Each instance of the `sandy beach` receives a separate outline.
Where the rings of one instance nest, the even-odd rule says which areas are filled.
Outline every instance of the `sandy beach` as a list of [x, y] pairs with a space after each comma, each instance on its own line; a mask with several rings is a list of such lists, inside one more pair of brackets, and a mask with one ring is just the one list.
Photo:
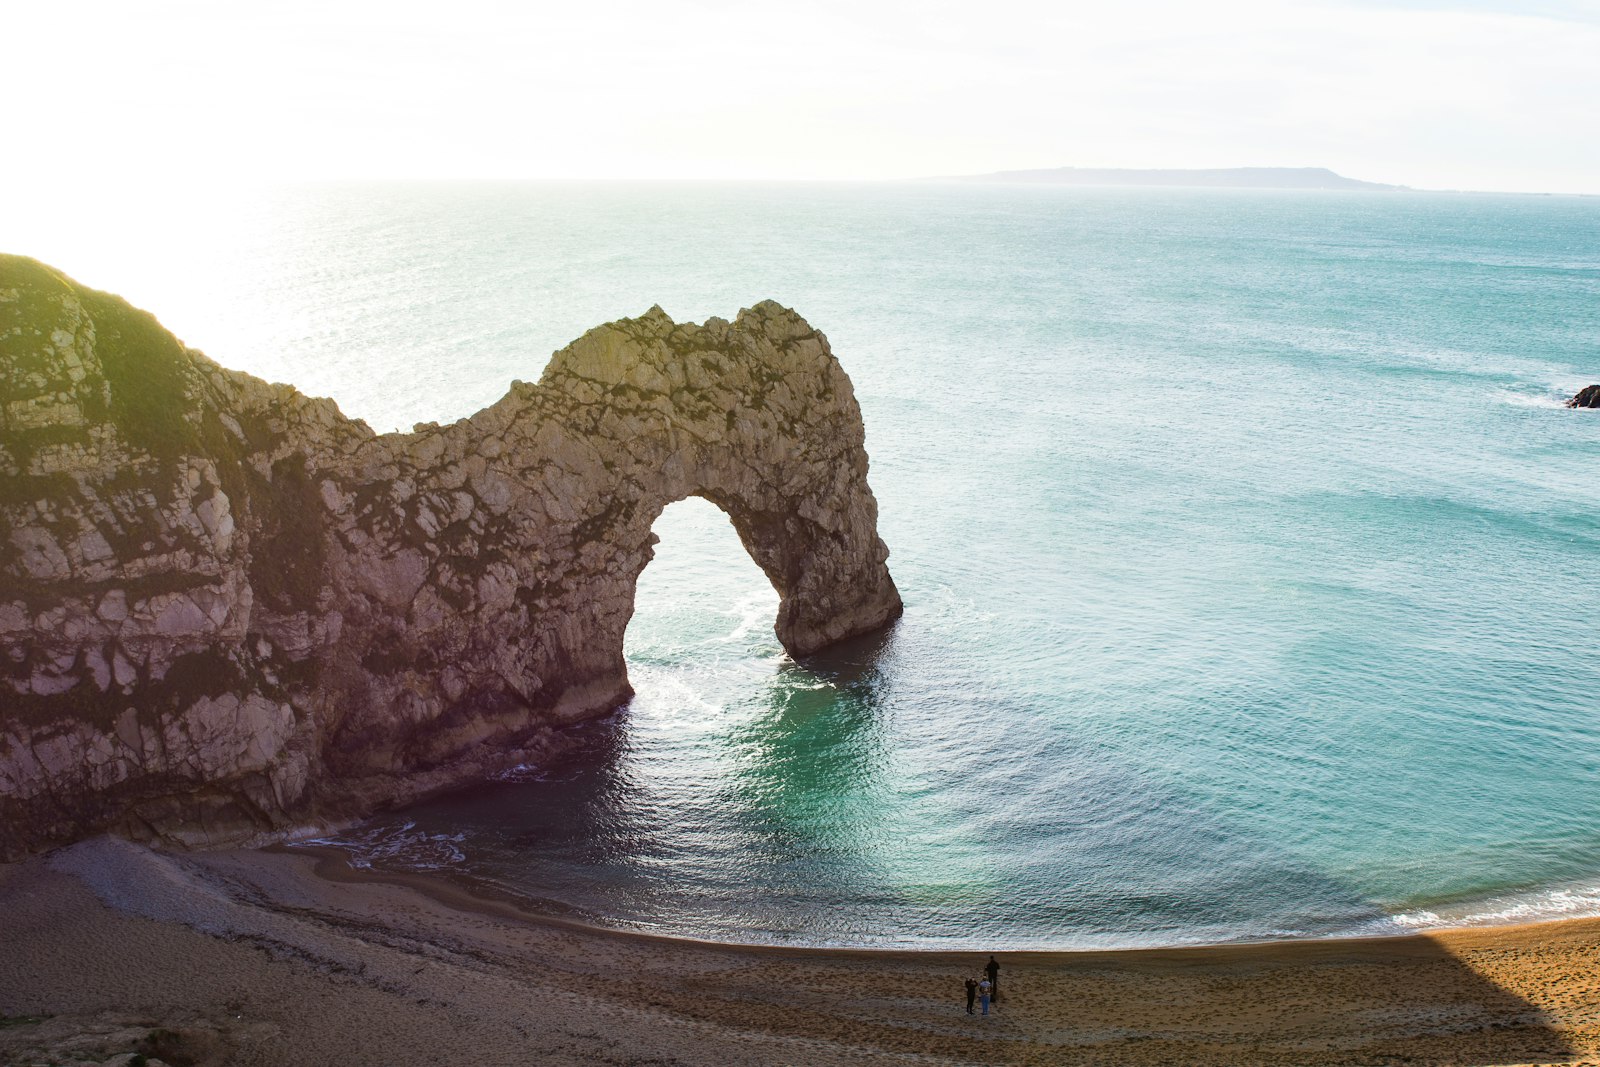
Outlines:
[[1001, 954], [1001, 1000], [989, 1018], [965, 1015], [961, 978], [980, 967], [985, 954], [811, 950], [730, 947], [604, 931], [551, 921], [440, 878], [379, 875], [350, 869], [338, 856], [279, 850], [165, 856], [115, 839], [100, 839], [0, 869], [0, 1063], [102, 1063], [134, 1051], [170, 1064], [1230, 1064], [1511, 1064], [1600, 1062], [1600, 919], [1451, 932], [1414, 937], [1115, 952]]

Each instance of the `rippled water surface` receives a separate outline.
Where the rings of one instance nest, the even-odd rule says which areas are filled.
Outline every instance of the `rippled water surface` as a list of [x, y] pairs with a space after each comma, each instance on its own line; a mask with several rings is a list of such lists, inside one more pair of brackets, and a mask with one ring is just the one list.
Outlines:
[[462, 870], [585, 918], [736, 941], [1087, 946], [1314, 935], [1600, 911], [1600, 477], [1600, 413], [1562, 410], [1558, 399], [1600, 376], [1600, 199], [928, 186], [497, 185], [299, 188], [119, 213], [81, 240], [38, 221], [38, 243], [18, 247], [142, 304], [218, 360], [329, 395], [380, 430], [471, 413], [589, 326], [660, 303], [679, 320], [730, 314], [767, 296], [795, 307], [826, 333], [858, 388], [890, 562], [908, 611], [892, 634], [808, 664], [789, 661], [770, 632], [776, 598], [718, 510], [695, 500], [668, 509], [627, 640], [636, 701], [583, 733], [581, 756], [382, 819], [344, 839], [367, 863]]

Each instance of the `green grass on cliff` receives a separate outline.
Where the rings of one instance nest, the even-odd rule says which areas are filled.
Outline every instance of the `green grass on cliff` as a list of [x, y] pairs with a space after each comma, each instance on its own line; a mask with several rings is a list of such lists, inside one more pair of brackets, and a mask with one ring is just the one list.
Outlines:
[[82, 289], [79, 297], [96, 322], [96, 347], [110, 391], [110, 416], [129, 442], [163, 459], [199, 451], [199, 428], [191, 418], [198, 405], [190, 392], [199, 384], [193, 363], [183, 346], [148, 313], [137, 310], [118, 297]]
[[[0, 304], [0, 365], [11, 369], [0, 389], [0, 401], [27, 398], [13, 393], [14, 383], [38, 374], [69, 389], [65, 371], [49, 339], [53, 332], [68, 325], [63, 303], [76, 298], [95, 324], [94, 351], [109, 389], [109, 408], [95, 389], [83, 392], [84, 413], [91, 421], [110, 418], [130, 444], [163, 459], [198, 450], [199, 433], [196, 421], [198, 376], [192, 360], [180, 342], [149, 313], [138, 310], [120, 298], [81, 286], [34, 259], [0, 254], [0, 290], [14, 290], [14, 298]], [[38, 442], [12, 442], [8, 433], [8, 445]]]
[[[116, 458], [121, 466], [92, 487], [105, 498], [146, 487], [162, 492], [179, 484], [178, 462], [187, 455], [214, 459], [222, 488], [233, 503], [236, 524], [258, 519], [250, 568], [250, 583], [269, 606], [287, 612], [313, 608], [322, 590], [324, 511], [301, 452], [275, 463], [270, 480], [241, 461], [247, 451], [271, 446], [273, 434], [258, 420], [236, 411], [238, 431], [226, 429], [214, 404], [207, 401], [207, 381], [193, 355], [151, 315], [116, 296], [83, 287], [42, 263], [20, 256], [0, 255], [0, 441], [23, 473], [41, 446], [92, 442], [87, 429], [70, 423], [11, 431], [2, 417], [6, 403], [70, 393], [90, 424], [111, 424], [136, 455]], [[69, 475], [0, 474], [0, 506], [40, 499], [74, 501], [80, 489]], [[119, 558], [128, 558], [167, 538], [155, 514], [136, 509], [101, 527]], [[79, 304], [95, 330], [87, 379], [75, 384], [52, 336], [57, 330], [81, 329], [70, 309]], [[50, 595], [60, 597], [76, 592], [57, 585]]]

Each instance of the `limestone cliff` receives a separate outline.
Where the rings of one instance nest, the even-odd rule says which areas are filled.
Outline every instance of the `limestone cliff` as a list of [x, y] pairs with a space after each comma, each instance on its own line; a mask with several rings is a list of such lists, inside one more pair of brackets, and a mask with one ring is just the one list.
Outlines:
[[0, 854], [10, 855], [103, 828], [190, 845], [240, 841], [354, 815], [539, 755], [552, 725], [608, 712], [631, 696], [621, 649], [638, 575], [652, 556], [652, 524], [666, 504], [696, 494], [720, 506], [781, 596], [776, 635], [797, 657], [886, 625], [902, 611], [877, 528], [859, 408], [827, 341], [792, 311], [766, 301], [728, 321], [676, 325], [661, 309], [594, 329], [552, 358], [538, 384], [515, 383], [500, 402], [454, 424], [379, 436], [326, 401], [223, 368], [180, 343], [149, 315], [27, 259], [0, 256]]

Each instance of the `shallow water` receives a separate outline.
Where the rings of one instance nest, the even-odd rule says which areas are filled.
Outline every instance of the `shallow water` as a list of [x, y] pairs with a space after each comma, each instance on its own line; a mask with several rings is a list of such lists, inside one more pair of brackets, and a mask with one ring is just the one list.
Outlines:
[[[622, 925], [739, 941], [1084, 946], [1309, 936], [1600, 911], [1600, 614], [1589, 586], [1600, 562], [1600, 413], [1563, 410], [1559, 399], [1600, 376], [1600, 199], [890, 185], [611, 185], [304, 187], [117, 216], [94, 241], [15, 246], [142, 304], [220, 361], [330, 395], [380, 430], [471, 413], [589, 326], [660, 303], [679, 320], [729, 314], [768, 296], [797, 308], [829, 336], [861, 399], [885, 539], [908, 613], [887, 637], [802, 666], [786, 659], [770, 630], [776, 599], [720, 513], [700, 500], [669, 507], [627, 638], [636, 701], [583, 735], [584, 755], [382, 819], [342, 840], [371, 863], [465, 871], [570, 913]], [[158, 257], [139, 226], [164, 228]]]

